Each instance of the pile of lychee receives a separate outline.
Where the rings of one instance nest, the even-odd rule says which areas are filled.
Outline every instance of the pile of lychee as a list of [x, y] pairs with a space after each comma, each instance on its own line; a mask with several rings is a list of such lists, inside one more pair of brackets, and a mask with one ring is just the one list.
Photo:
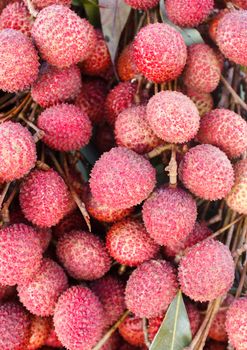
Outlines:
[[[93, 26], [88, 20], [82, 6], [67, 0], [10, 0], [0, 2], [0, 350], [66, 349], [71, 350], [121, 350], [148, 349], [159, 329], [170, 305], [180, 289], [183, 295], [192, 337], [203, 331], [207, 332], [200, 349], [226, 349], [247, 350], [247, 219], [247, 106], [245, 102], [247, 92], [247, 1], [179, 0], [121, 0], [119, 7], [131, 6], [129, 19], [122, 33], [115, 58], [104, 36], [104, 27]], [[216, 299], [221, 301], [206, 330], [202, 326], [205, 316]], [[185, 349], [198, 350], [198, 343], [192, 341]]]

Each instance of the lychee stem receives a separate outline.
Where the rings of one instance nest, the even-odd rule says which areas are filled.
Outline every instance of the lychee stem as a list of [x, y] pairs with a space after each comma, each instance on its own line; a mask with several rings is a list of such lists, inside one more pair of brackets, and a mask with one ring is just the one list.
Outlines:
[[144, 317], [142, 321], [144, 322], [142, 322], [143, 326], [143, 330], [145, 343], [148, 348], [152, 345], [151, 344], [149, 340], [147, 326], [147, 319]]
[[27, 6], [29, 11], [31, 15], [31, 16], [36, 17], [37, 17], [38, 13], [38, 11], [36, 11], [33, 5], [31, 0], [26, 0]]
[[153, 150], [146, 154], [146, 157], [150, 159], [154, 158], [158, 156], [163, 153], [163, 152], [167, 150], [171, 150], [172, 148], [172, 144], [167, 144], [165, 145], [161, 145], [153, 149]]
[[0, 208], [1, 210], [2, 206], [4, 200], [9, 188], [11, 182], [8, 182], [4, 187], [4, 188], [0, 196]]
[[1, 123], [14, 117], [20, 113], [20, 112], [26, 105], [27, 103], [28, 105], [31, 99], [31, 93], [28, 93], [26, 96], [18, 106], [13, 108], [13, 109], [9, 111], [1, 117], [0, 122]]
[[243, 215], [241, 215], [233, 221], [228, 224], [224, 226], [220, 229], [215, 232], [206, 239], [210, 238], [211, 239], [216, 237], [228, 229], [233, 225], [240, 221], [243, 217]]
[[169, 174], [170, 183], [170, 187], [176, 188], [177, 184], [177, 169], [176, 152], [176, 147], [174, 144], [172, 147], [172, 152], [170, 161], [168, 165], [165, 169]]
[[2, 208], [1, 212], [3, 223], [7, 223], [6, 224], [10, 222], [9, 213], [9, 208], [17, 193], [18, 193], [19, 186], [18, 182], [13, 189], [10, 195], [3, 205]]
[[234, 99], [236, 104], [239, 104], [246, 112], [247, 110], [247, 105], [241, 98], [234, 90], [230, 84], [228, 82], [223, 76], [222, 74], [221, 76], [221, 80], [224, 85], [231, 94], [232, 95]]

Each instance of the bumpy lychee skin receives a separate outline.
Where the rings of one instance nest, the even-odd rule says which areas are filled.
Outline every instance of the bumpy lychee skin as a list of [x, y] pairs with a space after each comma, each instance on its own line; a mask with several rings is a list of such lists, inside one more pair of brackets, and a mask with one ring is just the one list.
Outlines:
[[128, 315], [126, 319], [121, 323], [119, 327], [119, 331], [122, 337], [130, 344], [136, 346], [141, 346], [145, 344], [143, 329], [143, 319], [134, 315]]
[[229, 248], [220, 242], [210, 239], [201, 242], [190, 248], [180, 262], [179, 271], [179, 281], [183, 292], [193, 300], [203, 302], [212, 300], [227, 293], [231, 287], [234, 279], [234, 263]]
[[78, 94], [80, 90], [82, 85], [81, 78], [81, 74], [79, 68], [75, 65], [71, 65], [70, 67], [61, 69], [51, 66], [45, 63], [41, 67], [38, 78], [32, 86], [31, 93], [32, 97], [36, 103], [38, 103], [41, 107], [45, 108], [49, 107], [58, 103], [66, 102], [74, 99]]
[[224, 198], [230, 191], [234, 182], [234, 172], [231, 163], [225, 154], [217, 147], [207, 144], [203, 144], [192, 148], [187, 152], [179, 166], [179, 170], [180, 178], [183, 183], [191, 192], [197, 196], [207, 200], [215, 200]]
[[197, 108], [190, 98], [180, 92], [168, 91], [161, 91], [153, 96], [149, 101], [147, 107], [147, 120], [156, 135], [166, 142], [179, 143], [183, 143], [192, 139], [196, 134], [199, 128], [200, 117]]
[[134, 219], [125, 219], [113, 225], [107, 233], [106, 242], [109, 253], [113, 258], [121, 264], [129, 266], [137, 266], [145, 261], [149, 260], [154, 257], [158, 253], [159, 247], [148, 234], [146, 230], [144, 225], [139, 221]]
[[146, 200], [143, 206], [143, 211], [142, 211], [144, 223], [147, 230], [151, 237], [159, 244], [169, 246], [184, 240], [189, 234], [192, 231], [195, 224], [197, 215], [196, 202], [190, 194], [181, 189], [167, 188], [164, 187], [155, 191], [151, 197]]
[[130, 43], [130, 44], [126, 46], [120, 54], [117, 60], [117, 70], [120, 80], [124, 81], [128, 81], [132, 79], [139, 74], [135, 63], [134, 56], [134, 52], [133, 43]]
[[197, 26], [205, 20], [213, 9], [214, 5], [214, 0], [166, 0], [165, 5], [168, 17], [171, 21], [180, 26], [185, 27], [193, 27]]
[[24, 224], [15, 224], [0, 230], [0, 242], [1, 246], [0, 255], [0, 283], [12, 286], [29, 278], [38, 270], [41, 263], [42, 255], [42, 251], [39, 239], [37, 236], [36, 231], [31, 227]]
[[216, 109], [213, 110], [202, 118], [199, 131], [197, 137], [200, 143], [206, 143], [214, 145], [218, 147], [227, 154], [229, 158], [234, 158], [240, 156], [247, 148], [247, 122], [239, 115], [230, 110], [226, 109]]
[[0, 32], [0, 59], [1, 63], [0, 70], [0, 89], [4, 91], [11, 92], [15, 92], [22, 91], [28, 88], [36, 79], [38, 75], [39, 64], [39, 60], [37, 52], [34, 47], [30, 39], [26, 35], [19, 31], [11, 29], [5, 29]]
[[6, 29], [7, 28], [16, 30], [20, 30], [23, 34], [25, 34], [29, 36], [31, 35], [32, 21], [31, 17], [25, 5], [21, 2], [13, 2], [4, 8], [0, 16], [0, 30]]
[[87, 58], [93, 50], [96, 43], [96, 35], [94, 29], [88, 21], [79, 17], [75, 12], [64, 6], [60, 5], [53, 5], [47, 7], [40, 11], [32, 27], [32, 36], [38, 49], [41, 54], [42, 58], [50, 64], [60, 68], [68, 67], [73, 64], [75, 64]]
[[51, 326], [51, 320], [48, 318], [35, 316], [31, 316], [31, 321], [30, 336], [29, 341], [26, 350], [35, 350], [40, 348], [44, 345], [47, 338], [49, 334]]
[[37, 122], [38, 127], [45, 132], [43, 140], [48, 146], [56, 150], [63, 151], [68, 151], [77, 150], [87, 145], [90, 139], [92, 132], [92, 126], [87, 114], [83, 112], [80, 108], [74, 105], [65, 103], [48, 108], [39, 115]]
[[86, 287], [82, 286], [75, 286], [70, 288], [61, 295], [55, 309], [54, 320], [55, 330], [60, 340], [65, 347], [71, 350], [90, 350], [101, 337], [104, 326], [104, 313], [102, 305], [94, 293]]
[[106, 327], [111, 325], [118, 320], [123, 313], [126, 308], [125, 303], [125, 298], [124, 294], [125, 290], [125, 287], [123, 282], [115, 277], [108, 275], [91, 283], [90, 286], [92, 290], [102, 303], [105, 315], [105, 319]]
[[205, 44], [192, 44], [188, 49], [188, 58], [184, 72], [184, 82], [187, 87], [195, 91], [206, 93], [209, 93], [216, 89], [219, 83], [221, 71], [218, 59], [214, 52], [212, 48]]
[[157, 23], [153, 24], [150, 24], [139, 31], [134, 41], [134, 57], [138, 69], [147, 79], [156, 83], [161, 83], [175, 79], [180, 75], [185, 65], [187, 57], [187, 51], [185, 43], [181, 34], [168, 24], [162, 23]]
[[235, 63], [245, 66], [247, 66], [247, 58], [246, 54], [247, 50], [247, 12], [242, 10], [240, 11], [232, 11], [225, 15], [220, 21], [218, 27], [216, 40], [219, 47], [222, 53], [229, 59]]
[[152, 191], [155, 185], [155, 170], [149, 162], [145, 158], [131, 150], [120, 147], [116, 147], [103, 154], [95, 164], [91, 172], [90, 185], [91, 191], [96, 200], [104, 204], [115, 207], [117, 209], [124, 209], [129, 208], [142, 202]]
[[131, 275], [127, 283], [125, 294], [126, 307], [137, 316], [150, 318], [158, 316], [165, 312], [171, 302], [176, 294], [178, 286], [176, 275], [172, 266], [167, 262], [163, 260], [150, 260], [137, 267], [137, 268]]
[[135, 9], [141, 10], [145, 10], [150, 9], [158, 5], [159, 1], [160, 0], [125, 0], [126, 3], [130, 6]]
[[[56, 4], [67, 6], [70, 6], [71, 4], [71, 0], [32, 0], [32, 4], [34, 5], [36, 9], [40, 10], [46, 7]], [[28, 0], [24, 0], [25, 4], [27, 1]]]
[[43, 259], [43, 260], [39, 269], [36, 273], [34, 277], [29, 279], [28, 282], [19, 284], [17, 289], [20, 300], [27, 309], [33, 314], [44, 317], [53, 315], [54, 309], [59, 296], [68, 288], [68, 282], [67, 277], [64, 271], [57, 263], [50, 259]]
[[227, 312], [226, 323], [226, 329], [229, 339], [230, 343], [238, 350], [245, 350], [247, 347], [247, 340], [246, 336], [247, 332], [247, 297], [243, 297], [238, 299], [233, 302]]
[[214, 106], [214, 103], [212, 95], [208, 93], [201, 93], [196, 91], [196, 92], [190, 89], [188, 89], [186, 93], [187, 96], [193, 101], [197, 108], [200, 116], [202, 116], [212, 110]]
[[236, 211], [241, 214], [247, 214], [247, 203], [246, 199], [247, 191], [247, 159], [243, 159], [236, 163], [234, 167], [235, 173], [235, 182], [233, 187], [228, 195], [226, 199], [226, 201], [228, 205], [232, 210]]
[[53, 235], [57, 238], [61, 237], [64, 234], [73, 230], [87, 229], [86, 228], [85, 222], [81, 213], [82, 212], [80, 212], [76, 210], [72, 212], [67, 215], [52, 229]]
[[28, 343], [29, 338], [30, 334], [30, 319], [26, 311], [22, 306], [17, 303], [11, 302], [7, 302], [0, 305], [0, 330], [1, 334], [0, 341], [0, 346], [1, 350], [21, 350], [25, 348]]
[[75, 205], [67, 187], [63, 180], [58, 173], [51, 169], [47, 171], [39, 170], [35, 170], [28, 175], [21, 185], [19, 199], [21, 208], [26, 218], [34, 224], [40, 227], [50, 227], [55, 225], [67, 214], [73, 209]]
[[36, 160], [36, 148], [34, 140], [30, 132], [20, 124], [9, 121], [0, 124], [0, 132], [1, 136], [0, 151], [0, 183], [11, 181], [22, 178], [25, 175], [34, 167]]
[[245, 0], [233, 0], [232, 3], [238, 6], [243, 9], [247, 10], [247, 1]]
[[106, 120], [110, 125], [114, 125], [116, 119], [119, 113], [120, 113], [127, 108], [131, 107], [134, 103], [134, 97], [136, 92], [136, 88], [137, 88], [136, 84], [132, 84], [131, 82], [121, 82], [111, 90], [108, 94], [106, 98], [105, 105]]
[[41, 248], [42, 248], [42, 252], [45, 252], [49, 245], [52, 237], [52, 234], [50, 229], [46, 229], [38, 228], [36, 227], [35, 229], [40, 242]]
[[102, 241], [96, 236], [91, 233], [84, 231], [75, 230], [65, 234], [58, 240], [56, 252], [59, 259], [70, 276], [76, 279], [83, 280], [92, 280], [97, 279], [103, 276], [110, 269], [111, 261], [106, 249]]
[[136, 152], [141, 154], [146, 153], [150, 151], [154, 148], [159, 145], [161, 141], [155, 134], [151, 128], [146, 120], [146, 106], [136, 106], [123, 110], [118, 116], [116, 120], [115, 127], [115, 138], [118, 145], [129, 148]]

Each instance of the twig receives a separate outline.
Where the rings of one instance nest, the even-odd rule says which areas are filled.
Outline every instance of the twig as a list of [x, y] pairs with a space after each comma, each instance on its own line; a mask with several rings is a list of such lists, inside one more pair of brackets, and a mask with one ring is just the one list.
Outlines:
[[234, 90], [232, 87], [225, 78], [221, 75], [221, 80], [222, 82], [231, 94], [233, 97], [235, 101], [235, 103], [241, 105], [242, 108], [246, 111], [247, 111], [247, 105]]
[[148, 153], [146, 155], [147, 158], [151, 159], [158, 156], [163, 153], [163, 152], [167, 150], [171, 150], [173, 145], [171, 144], [167, 144], [165, 145], [161, 145], [157, 147]]
[[236, 298], [240, 297], [240, 295], [241, 295], [245, 280], [247, 272], [247, 256], [246, 258], [243, 269], [241, 275], [240, 281], [235, 295]]
[[1, 195], [0, 196], [0, 208], [1, 210], [2, 206], [4, 200], [9, 188], [11, 182], [8, 182], [5, 186], [3, 190]]
[[169, 175], [170, 183], [170, 187], [176, 187], [177, 183], [177, 169], [176, 152], [176, 147], [174, 144], [172, 147], [172, 152], [170, 161], [168, 165], [165, 169], [165, 171], [167, 171]]
[[144, 339], [145, 343], [148, 348], [152, 345], [151, 344], [149, 340], [148, 332], [147, 327], [147, 320], [145, 317], [142, 319], [143, 331], [144, 335]]
[[228, 224], [220, 229], [218, 230], [207, 238], [207, 239], [211, 238], [215, 238], [216, 237], [225, 231], [233, 225], [240, 221], [243, 217], [243, 215], [240, 216], [233, 221]]
[[37, 17], [38, 13], [37, 9], [36, 11], [33, 5], [31, 0], [26, 0], [26, 2], [28, 9], [30, 13], [33, 17]]
[[10, 221], [9, 216], [9, 208], [17, 193], [18, 193], [19, 185], [18, 183], [17, 183], [14, 188], [9, 197], [5, 202], [3, 205], [1, 212], [2, 214], [2, 219], [4, 223], [8, 223]]

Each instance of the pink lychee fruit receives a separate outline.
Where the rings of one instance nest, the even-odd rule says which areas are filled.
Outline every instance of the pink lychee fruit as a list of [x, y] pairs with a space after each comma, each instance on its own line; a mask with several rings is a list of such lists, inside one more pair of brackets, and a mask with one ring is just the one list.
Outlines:
[[245, 350], [247, 347], [247, 340], [246, 336], [247, 332], [247, 297], [244, 297], [237, 299], [232, 303], [227, 312], [226, 321], [226, 329], [230, 343], [238, 350]]
[[80, 211], [75, 210], [67, 215], [61, 220], [59, 222], [56, 226], [54, 226], [52, 230], [53, 234], [57, 239], [66, 233], [71, 231], [74, 230], [86, 229], [86, 227], [85, 222], [82, 215]]
[[118, 75], [121, 81], [128, 81], [135, 78], [138, 74], [138, 71], [135, 63], [134, 56], [134, 52], [133, 43], [129, 43], [123, 50], [120, 54], [118, 58], [116, 63]]
[[48, 318], [44, 317], [32, 316], [31, 318], [31, 322], [30, 335], [29, 342], [27, 346], [26, 350], [35, 350], [40, 348], [44, 345], [47, 338], [49, 334], [51, 327], [51, 320]]
[[0, 16], [0, 30], [7, 29], [7, 28], [21, 31], [22, 33], [28, 35], [26, 36], [31, 36], [31, 31], [33, 20], [32, 20], [27, 8], [26, 7], [23, 2], [16, 1], [16, 2], [11, 3], [4, 8]]
[[135, 9], [142, 10], [147, 10], [152, 8], [158, 5], [159, 1], [160, 0], [125, 0], [126, 3], [130, 6]]
[[209, 112], [213, 109], [214, 105], [214, 103], [212, 95], [209, 93], [201, 93], [196, 91], [190, 90], [192, 89], [187, 89], [186, 95], [193, 101], [197, 108], [200, 116], [202, 117], [205, 114]]
[[[35, 8], [39, 10], [40, 10], [44, 8], [55, 4], [67, 6], [70, 6], [72, 1], [70, 0], [32, 0], [32, 3]], [[24, 0], [25, 3], [27, 3], [27, 0]]]
[[120, 325], [119, 328], [120, 335], [130, 344], [136, 346], [141, 346], [145, 344], [144, 338], [143, 327], [143, 319], [134, 315], [129, 314], [126, 318]]

